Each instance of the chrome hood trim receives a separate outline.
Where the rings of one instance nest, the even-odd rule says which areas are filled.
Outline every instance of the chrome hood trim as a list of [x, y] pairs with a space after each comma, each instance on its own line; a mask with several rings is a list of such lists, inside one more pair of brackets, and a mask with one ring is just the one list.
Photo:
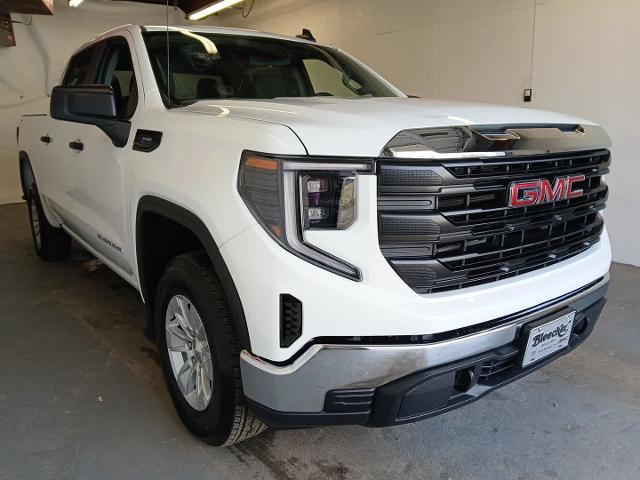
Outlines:
[[403, 130], [393, 137], [382, 150], [380, 156], [408, 159], [452, 159], [526, 156], [607, 148], [611, 147], [611, 140], [602, 127], [595, 125], [567, 124], [555, 125], [477, 125]]

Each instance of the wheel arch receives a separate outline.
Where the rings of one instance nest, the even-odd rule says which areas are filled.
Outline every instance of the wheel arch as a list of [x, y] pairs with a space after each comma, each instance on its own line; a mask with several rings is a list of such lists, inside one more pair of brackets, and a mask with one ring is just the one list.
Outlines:
[[150, 332], [153, 333], [154, 303], [155, 291], [160, 277], [149, 266], [153, 264], [153, 259], [149, 253], [145, 254], [149, 239], [148, 223], [146, 219], [150, 216], [160, 217], [185, 229], [195, 236], [204, 249], [211, 263], [212, 268], [222, 287], [229, 306], [233, 315], [236, 331], [241, 348], [250, 350], [250, 338], [242, 304], [236, 286], [217, 245], [214, 240], [209, 230], [201, 219], [191, 211], [164, 199], [151, 195], [145, 195], [139, 199], [136, 212], [135, 239], [136, 257], [140, 290], [145, 302]]
[[35, 182], [35, 174], [34, 174], [30, 159], [26, 151], [22, 150], [19, 153], [19, 169], [21, 186], [23, 194], [23, 198], [26, 199], [27, 188], [28, 184], [26, 182], [29, 180], [28, 175], [30, 175]]

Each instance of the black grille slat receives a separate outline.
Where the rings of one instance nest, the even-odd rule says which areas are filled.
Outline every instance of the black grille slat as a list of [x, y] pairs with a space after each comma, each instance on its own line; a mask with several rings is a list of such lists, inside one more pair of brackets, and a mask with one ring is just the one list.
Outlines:
[[577, 153], [570, 153], [557, 159], [547, 157], [538, 159], [530, 158], [523, 162], [522, 159], [507, 161], [500, 161], [498, 164], [486, 161], [481, 164], [465, 162], [446, 162], [442, 165], [457, 178], [481, 178], [485, 177], [517, 179], [522, 176], [527, 177], [533, 174], [544, 176], [545, 174], [557, 176], [568, 173], [584, 173], [596, 168], [600, 169], [608, 167], [610, 162], [610, 153], [605, 150], [583, 154]]
[[[501, 159], [471, 159], [421, 162], [397, 160], [381, 160], [378, 166], [378, 199], [380, 244], [383, 254], [403, 280], [421, 294], [461, 288], [511, 277], [545, 267], [579, 254], [598, 242], [603, 228], [603, 222], [599, 213], [605, 206], [609, 188], [600, 178], [609, 171], [610, 155], [608, 150], [591, 151]], [[585, 174], [585, 180], [574, 185], [585, 192], [581, 197], [523, 208], [511, 208], [506, 205], [508, 185], [513, 181], [543, 178], [551, 181], [558, 176]], [[397, 178], [416, 180], [402, 185], [391, 185], [379, 175], [391, 170]], [[442, 178], [441, 184], [435, 188], [432, 178]], [[420, 168], [420, 176], [400, 171], [410, 172]]]
[[433, 170], [425, 167], [421, 168], [417, 168], [409, 170], [405, 169], [395, 169], [391, 167], [381, 172], [380, 184], [387, 186], [413, 186], [417, 185], [432, 186], [437, 186], [442, 184], [443, 180], [439, 174]]

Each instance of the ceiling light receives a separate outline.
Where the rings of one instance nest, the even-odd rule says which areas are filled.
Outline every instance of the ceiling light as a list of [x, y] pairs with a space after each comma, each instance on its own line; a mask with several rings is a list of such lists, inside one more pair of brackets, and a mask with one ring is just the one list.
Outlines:
[[187, 19], [194, 21], [200, 20], [206, 17], [237, 4], [245, 0], [223, 0], [216, 3], [211, 4], [207, 6], [189, 14]]
[[77, 7], [81, 4], [82, 4], [84, 0], [68, 0], [68, 5], [71, 7]]

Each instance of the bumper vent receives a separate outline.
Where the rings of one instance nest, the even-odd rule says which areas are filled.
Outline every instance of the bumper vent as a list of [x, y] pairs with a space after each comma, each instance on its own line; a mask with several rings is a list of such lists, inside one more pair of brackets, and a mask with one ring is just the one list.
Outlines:
[[[392, 158], [380, 160], [378, 164], [378, 218], [380, 247], [384, 255], [401, 278], [419, 294], [458, 289], [518, 275], [551, 265], [583, 252], [599, 241], [604, 223], [599, 212], [605, 207], [608, 189], [601, 177], [609, 172], [610, 152], [606, 148], [579, 152], [480, 158], [410, 159]], [[584, 175], [584, 180], [574, 185], [583, 191], [583, 196], [532, 206], [514, 208], [508, 206], [508, 191], [510, 183], [545, 178], [553, 184], [556, 177]]]
[[287, 348], [293, 344], [301, 335], [302, 331], [302, 304], [298, 299], [291, 295], [287, 294], [280, 294], [280, 348]]
[[359, 389], [330, 390], [325, 397], [324, 411], [336, 413], [368, 413], [371, 411], [375, 389], [371, 388], [363, 388]]

